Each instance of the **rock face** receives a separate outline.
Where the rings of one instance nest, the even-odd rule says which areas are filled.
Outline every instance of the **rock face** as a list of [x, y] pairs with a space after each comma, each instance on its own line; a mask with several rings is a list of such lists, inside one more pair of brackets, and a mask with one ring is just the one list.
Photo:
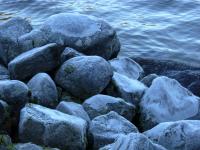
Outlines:
[[94, 95], [98, 94], [103, 91], [103, 90], [108, 84], [111, 79], [113, 74], [112, 69], [109, 63], [104, 59], [98, 56], [78, 56], [80, 57], [75, 57], [65, 62], [58, 71], [56, 75], [55, 81], [68, 92], [75, 96], [76, 97], [84, 99]]
[[105, 115], [99, 116], [93, 119], [90, 125], [89, 131], [90, 137], [89, 136], [89, 141], [93, 141], [92, 146], [93, 144], [93, 149], [95, 150], [109, 144], [113, 143], [117, 137], [121, 134], [128, 134], [132, 132], [138, 132], [137, 128], [130, 122], [123, 117], [119, 115], [115, 112], [111, 111], [111, 112]]
[[79, 117], [89, 122], [90, 122], [90, 119], [87, 113], [84, 109], [82, 105], [72, 102], [67, 102], [64, 101], [60, 102], [56, 109], [64, 113], [75, 116]]
[[52, 70], [56, 68], [59, 64], [60, 55], [62, 50], [57, 44], [53, 43], [41, 47], [37, 48], [36, 48], [21, 54], [13, 60], [8, 64], [8, 68], [12, 79], [16, 79], [23, 80], [36, 74], [40, 72], [52, 71]]
[[135, 114], [135, 106], [131, 104], [126, 102], [122, 99], [100, 94], [93, 96], [85, 101], [83, 104], [84, 109], [85, 109], [90, 117], [90, 119], [92, 119], [98, 116], [106, 114], [110, 112], [110, 111], [114, 111], [126, 118], [126, 119], [131, 120], [132, 120]]
[[10, 60], [11, 60], [18, 55], [23, 52], [19, 46], [18, 43], [18, 37], [22, 36], [22, 35], [31, 31], [32, 29], [32, 28], [28, 21], [24, 19], [17, 17], [15, 18], [13, 18], [4, 23], [0, 25], [0, 60], [4, 62], [5, 65], [7, 65]]
[[12, 106], [20, 107], [22, 106], [29, 101], [31, 95], [28, 87], [23, 82], [16, 80], [0, 80], [0, 99], [1, 99], [7, 103]]
[[131, 79], [136, 79], [136, 80], [140, 78], [144, 72], [140, 65], [133, 60], [127, 57], [120, 57], [118, 58], [112, 59], [110, 62], [111, 65], [114, 71], [118, 73], [126, 76]]
[[113, 28], [104, 21], [91, 16], [88, 16], [80, 14], [60, 13], [62, 14], [57, 14], [50, 17], [49, 17], [46, 21], [42, 26], [40, 30], [44, 32], [45, 32], [48, 37], [49, 42], [51, 42], [67, 46], [69, 46], [85, 54], [90, 55], [98, 55], [106, 59], [108, 59], [117, 55], [120, 49], [120, 44], [115, 31]]
[[10, 79], [10, 76], [7, 68], [0, 64], [0, 80]]
[[191, 118], [199, 115], [199, 98], [195, 96], [189, 91], [180, 85], [176, 80], [166, 77], [162, 76], [155, 79], [150, 87], [146, 92], [142, 99], [141, 104], [140, 102], [141, 118], [141, 125], [145, 130], [151, 128], [157, 124], [162, 122], [173, 121], [181, 120]]
[[154, 143], [145, 136], [143, 134], [137, 133], [131, 133], [127, 135], [120, 135], [114, 143], [106, 146], [100, 149], [101, 150], [168, 150], [163, 147], [159, 145]]
[[1, 128], [5, 119], [8, 117], [9, 117], [9, 109], [8, 111], [9, 107], [8, 104], [5, 102], [1, 100], [0, 101], [0, 117], [1, 115], [0, 120], [0, 131], [1, 129]]
[[142, 96], [147, 88], [144, 84], [137, 80], [133, 80], [125, 76], [118, 73], [114, 72], [114, 74], [112, 78], [112, 82], [111, 83], [106, 90], [107, 94], [116, 97], [120, 97], [126, 101], [135, 105], [139, 105], [138, 104]]
[[31, 90], [32, 96], [32, 100], [38, 104], [48, 107], [55, 107], [58, 102], [58, 95], [56, 86], [54, 82], [48, 74], [44, 73], [39, 73], [33, 77], [27, 84], [30, 90]]
[[58, 111], [52, 109], [46, 108], [42, 106], [33, 104], [27, 104], [21, 111], [20, 117], [19, 130], [19, 136], [21, 141], [24, 142], [32, 142], [41, 145], [45, 145], [51, 147], [55, 147], [59, 148], [63, 150], [72, 150], [79, 149], [81, 150], [86, 148], [86, 133], [87, 125], [86, 121], [80, 118], [62, 113]]
[[199, 150], [200, 148], [200, 121], [198, 120], [182, 120], [184, 121], [169, 122], [161, 123], [155, 127], [150, 130], [146, 131], [147, 132], [143, 133], [155, 142], [165, 147], [170, 150]]

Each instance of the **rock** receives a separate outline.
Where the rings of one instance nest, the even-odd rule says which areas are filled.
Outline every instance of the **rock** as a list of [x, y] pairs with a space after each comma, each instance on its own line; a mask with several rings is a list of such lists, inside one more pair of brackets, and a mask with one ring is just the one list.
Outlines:
[[133, 60], [127, 57], [121, 57], [117, 58], [110, 60], [110, 63], [114, 71], [118, 73], [126, 76], [131, 79], [137, 80], [137, 79], [141, 78], [141, 77], [144, 72], [140, 65]]
[[52, 70], [56, 68], [59, 64], [60, 55], [62, 51], [62, 48], [57, 45], [58, 44], [52, 43], [51, 44], [45, 45], [45, 46], [33, 49], [22, 54], [17, 57], [8, 64], [8, 69], [10, 73], [12, 79], [15, 79], [24, 80], [40, 72], [52, 71]]
[[90, 142], [93, 141], [92, 144], [93, 149], [95, 150], [109, 144], [113, 143], [117, 137], [121, 134], [128, 134], [132, 132], [138, 132], [138, 129], [130, 122], [123, 117], [117, 114], [116, 112], [112, 111], [108, 113], [108, 114], [96, 117], [91, 122], [89, 130], [89, 135], [90, 133], [89, 140]]
[[137, 80], [134, 80], [127, 77], [118, 73], [114, 72], [114, 74], [112, 78], [112, 82], [109, 85], [106, 90], [106, 94], [109, 95], [116, 97], [120, 97], [126, 101], [133, 104], [137, 106], [140, 100], [144, 93], [147, 88], [144, 84]]
[[20, 81], [16, 80], [0, 80], [0, 98], [7, 103], [12, 106], [18, 107], [22, 107], [29, 101], [30, 97], [31, 94], [27, 85]]
[[7, 68], [0, 64], [0, 80], [10, 79], [10, 76]]
[[101, 150], [168, 150], [163, 147], [159, 145], [154, 143], [145, 136], [143, 134], [137, 133], [131, 133], [127, 135], [120, 135], [114, 143], [106, 146], [102, 148], [99, 149]]
[[12, 142], [10, 137], [9, 136], [4, 134], [0, 134], [0, 149], [3, 150], [9, 150], [8, 147], [9, 149], [12, 145]]
[[40, 30], [45, 33], [47, 37], [49, 42], [54, 43], [60, 44], [64, 46], [68, 46], [77, 50], [87, 55], [98, 55], [106, 59], [109, 59], [113, 57], [116, 57], [120, 49], [120, 43], [118, 38], [116, 32], [109, 24], [102, 20], [91, 16], [79, 14], [69, 13], [60, 13], [62, 14], [57, 14], [52, 16], [47, 19], [45, 23], [41, 26]]
[[31, 143], [18, 143], [20, 144], [16, 144], [14, 147], [15, 149], [13, 150], [58, 150], [60, 149], [54, 148], [48, 148], [42, 147], [38, 145]]
[[180, 85], [176, 80], [163, 76], [159, 77], [157, 77], [153, 82], [149, 89], [147, 89], [141, 101], [140, 106], [140, 110], [141, 116], [140, 120], [141, 124], [141, 127], [145, 130], [149, 129], [162, 122], [173, 121], [181, 120], [195, 117], [199, 118], [198, 113], [199, 115], [199, 102], [200, 98], [197, 97], [185, 88]]
[[198, 96], [200, 96], [200, 80], [199, 80], [192, 82], [188, 87], [187, 86], [188, 90], [192, 91], [192, 93]]
[[87, 141], [86, 136], [87, 122], [84, 120], [80, 118], [73, 116], [65, 114], [56, 110], [50, 109], [39, 105], [33, 104], [27, 104], [21, 111], [20, 117], [19, 130], [19, 137], [22, 143], [23, 142], [32, 142], [39, 145], [43, 145], [51, 147], [56, 147], [60, 149], [65, 150], [85, 149]]
[[18, 43], [18, 37], [31, 31], [32, 29], [32, 28], [30, 24], [27, 20], [17, 17], [15, 18], [13, 18], [0, 25], [0, 60], [4, 62], [5, 65], [7, 65], [9, 61], [16, 57], [18, 55], [23, 52], [20, 47]]
[[146, 76], [140, 81], [148, 87], [150, 87], [154, 79], [158, 77], [158, 75], [154, 74], [150, 74]]
[[83, 106], [86, 111], [90, 117], [90, 119], [92, 119], [98, 116], [106, 114], [110, 112], [110, 111], [114, 111], [126, 118], [126, 119], [131, 121], [133, 118], [135, 114], [135, 106], [131, 104], [126, 102], [122, 99], [100, 94], [93, 96], [85, 101], [83, 104]]
[[0, 101], [0, 117], [1, 115], [0, 120], [0, 130], [1, 132], [1, 128], [6, 118], [9, 117], [9, 107], [7, 103], [1, 100]]
[[44, 73], [38, 73], [28, 82], [28, 86], [31, 91], [32, 95], [32, 100], [38, 104], [48, 107], [55, 107], [58, 102], [58, 95], [56, 86], [54, 82], [48, 74]]
[[87, 121], [88, 122], [90, 122], [90, 119], [87, 113], [84, 109], [82, 105], [72, 102], [67, 102], [64, 101], [60, 102], [56, 109], [59, 111], [60, 111], [67, 114], [79, 117]]
[[58, 85], [59, 85], [74, 96], [80, 98], [85, 99], [94, 95], [101, 93], [106, 86], [107, 86], [111, 79], [113, 74], [112, 69], [109, 63], [104, 59], [98, 56], [78, 56], [80, 57], [75, 57], [67, 61], [61, 66], [56, 75], [55, 80]]
[[153, 128], [143, 133], [147, 136], [156, 143], [157, 143], [165, 147], [170, 150], [199, 150], [200, 148], [200, 121], [198, 120], [181, 120], [183, 121], [167, 122], [161, 123]]

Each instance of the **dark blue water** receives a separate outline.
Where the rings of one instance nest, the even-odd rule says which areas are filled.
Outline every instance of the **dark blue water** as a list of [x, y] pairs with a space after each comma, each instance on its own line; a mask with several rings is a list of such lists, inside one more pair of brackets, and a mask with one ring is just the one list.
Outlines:
[[150, 57], [162, 59], [169, 59], [200, 66], [200, 0], [97, 0], [26, 0], [0, 0], [0, 23], [7, 19], [14, 16], [21, 16], [30, 19], [32, 23], [35, 27], [38, 26], [50, 15], [62, 12], [76, 12], [93, 15], [107, 20], [111, 25], [117, 29], [122, 45], [122, 49], [120, 55]]

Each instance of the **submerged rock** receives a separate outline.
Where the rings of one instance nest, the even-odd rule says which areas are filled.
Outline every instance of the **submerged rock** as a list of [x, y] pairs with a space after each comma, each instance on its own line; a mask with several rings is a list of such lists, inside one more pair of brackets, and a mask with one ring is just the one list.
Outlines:
[[134, 132], [138, 132], [138, 129], [130, 122], [123, 117], [119, 115], [115, 112], [111, 111], [111, 112], [105, 115], [99, 116], [95, 118], [92, 120], [90, 125], [89, 132], [90, 136], [89, 137], [89, 141], [92, 142], [93, 148], [95, 150], [109, 144], [113, 143], [117, 137], [121, 134], [128, 134]]
[[98, 56], [78, 56], [80, 57], [75, 57], [67, 61], [61, 66], [56, 75], [55, 79], [56, 83], [62, 87], [68, 92], [75, 96], [76, 97], [84, 99], [97, 94], [101, 93], [106, 86], [107, 86], [110, 81], [112, 77], [113, 73], [112, 69], [109, 63], [104, 59]]
[[44, 73], [38, 73], [27, 83], [29, 84], [27, 84], [31, 91], [32, 95], [32, 100], [38, 104], [48, 107], [55, 107], [58, 102], [58, 95], [56, 86], [54, 82], [48, 74]]
[[52, 43], [42, 47], [36, 48], [21, 54], [13, 60], [8, 64], [8, 69], [10, 73], [12, 79], [15, 79], [24, 80], [29, 77], [31, 77], [36, 74], [40, 72], [52, 71], [54, 69], [59, 65], [60, 55], [62, 51], [62, 48], [57, 45], [58, 44]]
[[62, 113], [56, 110], [51, 109], [43, 107], [43, 106], [32, 104], [27, 104], [21, 111], [20, 117], [19, 130], [19, 137], [22, 142], [32, 142], [41, 145], [45, 145], [51, 147], [55, 147], [59, 148], [63, 150], [73, 150], [77, 149], [84, 150], [86, 147], [87, 140], [86, 139], [86, 133], [87, 125], [86, 121], [80, 118]]
[[110, 111], [114, 111], [121, 115], [127, 119], [131, 121], [133, 118], [135, 114], [135, 106], [131, 104], [126, 102], [122, 99], [100, 94], [93, 96], [86, 100], [85, 101], [83, 104], [84, 109], [85, 109], [90, 117], [90, 119], [92, 119], [98, 116], [106, 114], [110, 112]]
[[157, 124], [162, 122], [173, 121], [181, 120], [191, 118], [196, 116], [199, 118], [198, 116], [199, 112], [199, 98], [195, 96], [189, 91], [185, 88], [180, 85], [176, 80], [167, 77], [161, 76], [163, 77], [157, 77], [153, 82], [149, 89], [146, 90], [145, 95], [144, 95], [140, 104], [141, 117], [140, 120], [142, 128], [146, 130], [151, 128]]
[[133, 60], [127, 57], [120, 57], [118, 58], [117, 58], [110, 60], [110, 63], [114, 71], [118, 73], [126, 76], [131, 79], [136, 79], [137, 81], [137, 79], [141, 78], [141, 77], [144, 72], [140, 65]]
[[120, 135], [114, 143], [106, 146], [100, 149], [101, 150], [168, 150], [166, 149], [160, 145], [154, 143], [145, 136], [143, 134], [137, 133], [131, 133], [127, 135]]
[[7, 68], [0, 64], [0, 80], [10, 79], [10, 76]]
[[150, 87], [154, 79], [158, 77], [158, 75], [154, 74], [150, 74], [146, 76], [140, 81], [148, 87]]
[[199, 150], [200, 148], [200, 121], [198, 120], [182, 120], [184, 121], [168, 122], [160, 123], [160, 124], [149, 130], [143, 133], [147, 136], [156, 143], [157, 143], [165, 147], [170, 150]]

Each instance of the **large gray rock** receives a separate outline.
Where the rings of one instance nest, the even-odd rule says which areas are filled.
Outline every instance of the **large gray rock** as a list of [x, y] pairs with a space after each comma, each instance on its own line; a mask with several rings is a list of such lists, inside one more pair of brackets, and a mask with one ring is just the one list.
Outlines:
[[9, 117], [9, 107], [7, 103], [1, 100], [0, 101], [0, 131], [1, 129], [1, 128], [5, 120], [5, 119]]
[[162, 76], [155, 79], [154, 79], [152, 84], [143, 97], [140, 104], [140, 110], [141, 116], [140, 118], [141, 126], [144, 130], [149, 129], [161, 122], [174, 121], [186, 119], [195, 117], [199, 118], [199, 102], [200, 98], [195, 96], [189, 91], [185, 88], [180, 85], [176, 80], [166, 77]]
[[110, 60], [110, 63], [114, 71], [118, 73], [126, 76], [131, 79], [136, 79], [136, 80], [140, 78], [141, 78], [141, 77], [144, 72], [141, 66], [133, 60], [127, 57], [120, 57], [118, 58], [117, 58]]
[[20, 36], [29, 32], [33, 29], [32, 28], [30, 24], [27, 20], [17, 17], [15, 18], [13, 18], [4, 23], [0, 25], [0, 60], [2, 61], [7, 65], [10, 60], [11, 60], [18, 55], [23, 52], [21, 48], [18, 43], [18, 39]]
[[51, 43], [42, 47], [36, 48], [29, 51], [23, 53], [17, 57], [8, 64], [8, 69], [10, 73], [12, 79], [16, 79], [23, 80], [36, 74], [40, 72], [52, 71], [52, 70], [56, 68], [59, 64], [60, 55], [62, 51], [62, 48], [56, 44], [55, 43]]
[[101, 150], [168, 150], [160, 145], [154, 143], [145, 136], [143, 134], [137, 133], [131, 133], [127, 135], [120, 135], [114, 143], [106, 146], [102, 148], [99, 149]]
[[0, 64], [0, 80], [10, 79], [10, 76], [7, 68]]
[[48, 74], [44, 73], [38, 73], [29, 81], [27, 85], [31, 91], [32, 95], [32, 100], [38, 104], [48, 107], [55, 107], [58, 102], [58, 95], [56, 86], [54, 82]]
[[31, 143], [20, 143], [15, 145], [13, 150], [60, 150], [56, 148], [50, 148], [42, 147], [38, 145]]
[[80, 14], [60, 13], [62, 14], [57, 14], [52, 16], [48, 18], [44, 24], [42, 25], [41, 30], [46, 33], [47, 33], [48, 39], [50, 42], [54, 42], [63, 45], [71, 47], [85, 54], [90, 55], [98, 55], [106, 59], [108, 59], [116, 56], [120, 49], [120, 44], [116, 34], [116, 32], [109, 24], [102, 20], [94, 17]]
[[110, 96], [99, 94], [94, 96], [93, 96], [85, 101], [83, 104], [84, 109], [85, 109], [90, 117], [90, 119], [92, 119], [98, 116], [106, 114], [110, 112], [110, 111], [114, 111], [121, 115], [127, 119], [131, 121], [133, 118], [135, 114], [135, 106], [131, 104], [126, 102], [122, 99], [121, 98], [117, 98]]
[[97, 94], [101, 93], [106, 86], [107, 86], [110, 81], [112, 77], [113, 73], [112, 69], [110, 65], [106, 60], [101, 57], [97, 56], [78, 56], [80, 57], [75, 57], [67, 61], [61, 66], [56, 75], [55, 79], [56, 83], [63, 87], [66, 91], [70, 93], [76, 97], [84, 99]]
[[87, 113], [84, 109], [82, 105], [72, 102], [67, 102], [63, 101], [61, 102], [60, 102], [58, 106], [57, 105], [56, 109], [62, 112], [67, 114], [76, 116], [81, 118], [89, 122], [90, 122], [90, 119]]
[[0, 80], [0, 99], [1, 99], [7, 103], [12, 106], [20, 107], [27, 103], [30, 99], [31, 94], [27, 85], [20, 81], [16, 80]]
[[139, 102], [144, 93], [147, 88], [144, 84], [137, 80], [131, 79], [126, 76], [123, 75], [116, 72], [114, 72], [114, 74], [112, 78], [112, 81], [106, 89], [106, 93], [109, 95], [116, 97], [120, 97], [126, 101], [135, 105], [138, 105]]
[[93, 141], [92, 144], [93, 149], [95, 150], [109, 144], [113, 143], [117, 137], [121, 134], [128, 134], [134, 132], [138, 132], [138, 129], [130, 122], [120, 115], [113, 111], [111, 111], [111, 112], [105, 115], [99, 116], [93, 119], [91, 122], [89, 130], [89, 135], [90, 133], [89, 140], [90, 142]]
[[200, 148], [200, 121], [198, 120], [182, 120], [184, 121], [169, 122], [161, 123], [153, 128], [143, 133], [147, 136], [156, 143], [157, 143], [165, 147], [170, 150], [199, 150]]
[[39, 145], [45, 145], [51, 147], [55, 147], [59, 148], [63, 150], [78, 150], [76, 149], [85, 150], [87, 141], [86, 136], [87, 122], [84, 120], [80, 118], [73, 116], [65, 114], [56, 110], [50, 109], [39, 105], [33, 104], [27, 104], [21, 111], [20, 117], [19, 130], [19, 137], [22, 142], [31, 142], [35, 143]]

